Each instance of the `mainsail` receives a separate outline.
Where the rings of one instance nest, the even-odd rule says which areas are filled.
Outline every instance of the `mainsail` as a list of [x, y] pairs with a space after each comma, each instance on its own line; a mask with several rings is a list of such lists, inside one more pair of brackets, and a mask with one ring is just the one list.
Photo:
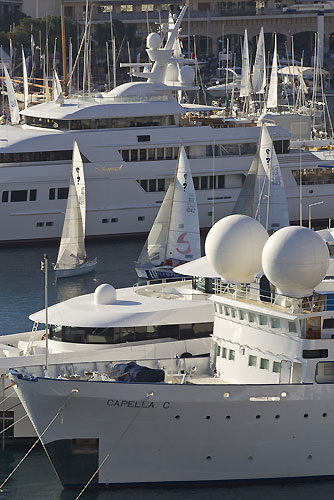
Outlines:
[[24, 49], [22, 45], [22, 64], [23, 76], [24, 96], [24, 108], [27, 108], [28, 106], [28, 95], [29, 97], [28, 85], [27, 70], [26, 61], [24, 53]]
[[86, 208], [85, 185], [83, 163], [76, 140], [73, 147], [72, 168], [66, 211], [60, 246], [57, 259], [56, 268], [69, 269], [76, 267], [84, 262], [86, 258], [85, 243], [85, 230]]
[[266, 72], [265, 53], [264, 32], [262, 26], [258, 40], [255, 61], [253, 67], [252, 85], [254, 93], [259, 93], [263, 94], [265, 89], [266, 83]]
[[242, 57], [242, 72], [241, 77], [240, 94], [239, 92], [240, 97], [246, 97], [250, 96], [250, 74], [249, 57], [248, 40], [247, 29], [245, 29], [245, 33], [244, 37]]
[[195, 259], [201, 257], [200, 244], [199, 220], [196, 197], [188, 158], [187, 157], [183, 145], [180, 150], [177, 173], [175, 181], [174, 193], [170, 218], [166, 255], [167, 259], [186, 261]]
[[275, 231], [290, 224], [287, 204], [284, 186], [279, 164], [272, 140], [265, 123], [262, 126], [259, 147], [234, 207], [232, 214], [239, 213], [250, 216], [256, 219], [270, 232]]
[[15, 94], [12, 82], [9, 75], [8, 71], [5, 65], [3, 65], [5, 76], [7, 90], [9, 105], [11, 121], [12, 124], [18, 124], [20, 119], [18, 103]]
[[278, 94], [277, 90], [278, 86], [278, 80], [277, 57], [277, 37], [275, 33], [275, 38], [274, 51], [272, 65], [270, 81], [266, 107], [269, 108], [277, 108], [278, 104]]
[[147, 263], [156, 266], [162, 265], [169, 261], [185, 261], [199, 258], [201, 254], [200, 249], [200, 241], [199, 222], [197, 205], [194, 187], [189, 163], [183, 145], [180, 150], [176, 175], [170, 184], [162, 204], [153, 225], [143, 249], [137, 261], [141, 266]]

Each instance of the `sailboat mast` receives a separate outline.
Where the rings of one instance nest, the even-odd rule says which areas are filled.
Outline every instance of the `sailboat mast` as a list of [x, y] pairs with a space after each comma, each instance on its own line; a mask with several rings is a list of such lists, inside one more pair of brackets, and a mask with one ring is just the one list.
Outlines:
[[173, 184], [173, 188], [169, 210], [168, 223], [167, 232], [167, 236], [165, 248], [165, 254], [164, 261], [165, 261], [167, 257], [166, 253], [167, 253], [169, 237], [170, 228], [171, 220], [171, 216], [175, 192], [176, 180], [179, 166], [181, 151], [182, 146], [183, 148], [183, 144], [181, 144], [179, 148], [179, 153], [178, 155], [177, 164], [173, 180], [171, 181], [175, 184]]
[[62, 45], [62, 56], [63, 76], [63, 90], [65, 94], [66, 88], [66, 77], [67, 73], [66, 66], [66, 44], [65, 29], [65, 25], [64, 4], [64, 0], [61, 0], [61, 25]]
[[46, 344], [45, 349], [45, 368], [46, 372], [48, 369], [48, 339], [49, 335], [48, 314], [48, 258], [47, 254], [44, 254], [44, 258], [41, 262], [41, 270], [44, 271], [44, 286], [45, 308], [45, 340]]

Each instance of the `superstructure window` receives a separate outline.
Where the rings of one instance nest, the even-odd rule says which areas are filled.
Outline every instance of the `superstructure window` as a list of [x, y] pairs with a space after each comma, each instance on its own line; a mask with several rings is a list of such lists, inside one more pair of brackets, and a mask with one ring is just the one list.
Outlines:
[[27, 201], [27, 195], [28, 191], [26, 190], [14, 190], [16, 191], [11, 191], [11, 196], [10, 201], [13, 202], [23, 202]]
[[323, 321], [323, 328], [326, 329], [330, 329], [334, 328], [334, 318], [325, 318]]
[[272, 371], [275, 373], [280, 373], [281, 369], [281, 363], [276, 361], [273, 362], [273, 367]]
[[62, 199], [67, 199], [68, 197], [69, 188], [67, 187], [63, 187], [61, 188], [50, 188], [49, 191], [49, 200]]
[[112, 344], [161, 338], [172, 338], [178, 340], [183, 340], [205, 336], [208, 337], [212, 334], [213, 327], [213, 323], [203, 323], [193, 324], [188, 324], [136, 326], [108, 328], [93, 328], [75, 327], [56, 325], [51, 325], [50, 330], [51, 337], [55, 340], [67, 342], [89, 343], [93, 344], [104, 343]]
[[[71, 161], [72, 157], [72, 150], [62, 150], [60, 151], [38, 151], [18, 153], [0, 153], [0, 163], [17, 163], [28, 162], [33, 163], [38, 162], [61, 161]], [[86, 162], [88, 160], [85, 158]]]
[[260, 369], [269, 370], [269, 360], [265, 358], [261, 358], [260, 361]]
[[8, 194], [9, 196], [9, 191], [3, 191], [2, 196], [2, 202], [8, 202], [9, 197]]
[[334, 184], [334, 167], [319, 167], [315, 168], [298, 170], [292, 170], [292, 174], [298, 186], [300, 184], [304, 185], [331, 184]]
[[37, 197], [37, 190], [35, 189], [33, 189], [29, 191], [29, 201], [36, 201]]
[[249, 355], [248, 364], [248, 366], [256, 367], [257, 363], [257, 357], [253, 355]]

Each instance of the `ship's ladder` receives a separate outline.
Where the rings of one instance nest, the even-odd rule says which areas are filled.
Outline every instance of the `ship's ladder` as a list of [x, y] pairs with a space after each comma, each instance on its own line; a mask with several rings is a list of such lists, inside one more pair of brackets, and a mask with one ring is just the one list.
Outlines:
[[36, 333], [38, 330], [39, 322], [37, 322], [35, 321], [33, 325], [29, 341], [26, 351], [26, 355], [32, 355], [33, 353], [33, 347], [35, 339]]

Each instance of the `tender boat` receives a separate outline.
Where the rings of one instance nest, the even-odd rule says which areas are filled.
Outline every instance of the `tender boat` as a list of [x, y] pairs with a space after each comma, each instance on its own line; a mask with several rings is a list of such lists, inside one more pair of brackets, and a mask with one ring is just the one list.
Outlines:
[[[193, 359], [190, 365], [183, 365], [179, 373], [170, 372], [168, 366], [158, 362], [144, 363], [146, 371], [132, 365], [75, 364], [67, 374], [64, 366], [54, 366], [46, 374], [43, 367], [13, 371], [11, 377], [17, 392], [45, 447], [64, 487], [109, 486], [224, 481], [333, 477], [332, 463], [334, 458], [333, 416], [334, 412], [334, 326], [331, 293], [313, 291], [326, 275], [329, 258], [327, 246], [319, 235], [305, 227], [284, 227], [270, 236], [259, 222], [244, 215], [232, 215], [215, 224], [206, 238], [206, 255], [209, 265], [222, 278], [211, 281], [212, 299], [215, 310], [211, 353], [207, 367]], [[270, 293], [263, 295], [253, 281], [262, 268], [271, 284]]]

